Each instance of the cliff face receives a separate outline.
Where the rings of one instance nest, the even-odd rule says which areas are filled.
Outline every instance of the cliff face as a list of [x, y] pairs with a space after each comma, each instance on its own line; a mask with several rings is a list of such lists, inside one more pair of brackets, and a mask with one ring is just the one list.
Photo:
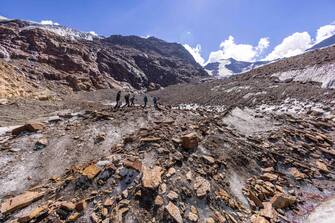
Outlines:
[[24, 72], [28, 78], [44, 85], [65, 88], [69, 87], [75, 90], [91, 90], [105, 88], [115, 88], [129, 86], [137, 89], [146, 88], [155, 88], [189, 81], [194, 78], [207, 76], [206, 72], [197, 64], [189, 53], [179, 44], [166, 42], [152, 37], [147, 39], [134, 36], [113, 36], [106, 38], [99, 37], [89, 34], [77, 32], [68, 28], [56, 26], [45, 26], [20, 20], [0, 21], [0, 58], [3, 58]]

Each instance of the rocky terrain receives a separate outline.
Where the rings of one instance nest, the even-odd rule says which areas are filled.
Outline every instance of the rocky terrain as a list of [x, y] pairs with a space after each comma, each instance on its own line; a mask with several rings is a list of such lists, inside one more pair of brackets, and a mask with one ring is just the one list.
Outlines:
[[111, 36], [107, 38], [73, 31], [72, 29], [51, 25], [42, 25], [31, 22], [16, 20], [0, 20], [0, 57], [4, 59], [27, 79], [33, 82], [36, 86], [56, 92], [66, 93], [72, 91], [84, 90], [89, 91], [99, 89], [113, 88], [156, 89], [160, 87], [183, 82], [188, 82], [195, 78], [207, 76], [206, 72], [196, 63], [191, 55], [179, 44], [166, 42], [153, 37], [147, 39], [134, 36]]
[[[67, 30], [65, 35], [61, 27], [46, 27], [16, 20], [0, 22], [1, 55], [0, 68], [0, 112], [0, 222], [91, 222], [95, 223], [120, 222], [203, 222], [236, 223], [243, 222], [258, 223], [297, 222], [321, 223], [334, 221], [335, 185], [335, 130], [334, 47], [311, 51], [305, 54], [271, 63], [237, 76], [221, 80], [206, 79], [194, 80], [198, 76], [208, 77], [186, 51], [177, 44], [170, 44], [154, 38], [112, 36], [107, 38]], [[126, 86], [135, 89], [156, 89], [159, 85], [168, 87], [148, 93], [150, 107], [142, 108], [143, 93], [136, 91], [136, 106], [113, 109], [116, 90]], [[160, 109], [152, 107], [152, 96], [159, 97]]]

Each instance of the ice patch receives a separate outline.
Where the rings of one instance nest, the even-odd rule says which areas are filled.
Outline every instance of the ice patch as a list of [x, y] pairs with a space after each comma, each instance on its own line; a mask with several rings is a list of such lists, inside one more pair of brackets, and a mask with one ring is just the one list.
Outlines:
[[277, 77], [282, 81], [288, 80], [291, 79], [294, 81], [305, 82], [318, 82], [322, 84], [321, 87], [324, 88], [335, 89], [335, 73], [334, 75], [335, 68], [335, 64], [325, 64], [321, 66], [313, 66], [298, 70], [292, 70], [284, 72], [280, 72], [273, 74], [272, 75], [272, 76]]
[[10, 59], [10, 55], [6, 49], [5, 47], [4, 49], [4, 47], [0, 45], [0, 58], [3, 58], [4, 60], [9, 61]]
[[44, 30], [55, 33], [56, 34], [63, 37], [70, 38], [71, 40], [82, 39], [93, 41], [94, 38], [102, 38], [102, 37], [97, 35], [96, 33], [92, 31], [88, 32], [81, 32], [74, 29], [58, 25], [52, 24], [45, 24], [43, 25], [39, 23], [31, 23], [31, 25], [23, 28], [19, 31], [25, 30], [34, 29], [38, 28]]
[[210, 112], [221, 112], [225, 111], [225, 106], [206, 106], [195, 104], [179, 104], [178, 106], [174, 107], [173, 108], [173, 109], [184, 110], [190, 111], [203, 110]]
[[335, 209], [335, 198], [325, 201], [319, 206], [311, 213], [307, 219], [306, 223], [331, 223], [335, 222], [335, 217], [334, 213]]
[[[309, 111], [313, 111], [323, 113], [323, 115], [327, 117], [327, 116], [331, 115], [331, 111], [326, 111], [325, 108], [327, 106], [322, 103], [318, 102], [314, 102], [306, 100], [307, 101], [302, 101], [292, 98], [286, 98], [284, 102], [278, 105], [270, 105], [264, 104], [256, 108], [256, 110], [263, 112], [267, 112], [279, 114], [305, 114]], [[329, 106], [335, 106], [335, 102], [331, 102], [330, 101]]]
[[255, 133], [258, 133], [274, 129], [274, 125], [272, 121], [265, 118], [257, 117], [255, 111], [247, 108], [243, 109], [243, 110], [237, 107], [238, 108], [233, 109], [230, 114], [223, 119], [225, 123], [235, 129], [241, 133], [245, 135], [251, 135]]

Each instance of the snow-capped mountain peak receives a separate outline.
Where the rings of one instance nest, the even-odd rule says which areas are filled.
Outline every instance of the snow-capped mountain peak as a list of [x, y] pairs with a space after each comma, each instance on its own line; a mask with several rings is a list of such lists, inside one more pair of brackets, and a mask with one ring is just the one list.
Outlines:
[[209, 63], [204, 66], [204, 69], [210, 74], [208, 75], [219, 77], [229, 77], [229, 76], [245, 72], [268, 63], [267, 61], [259, 61], [253, 62], [239, 61], [232, 58], [228, 58], [230, 59], [222, 59], [216, 62]]

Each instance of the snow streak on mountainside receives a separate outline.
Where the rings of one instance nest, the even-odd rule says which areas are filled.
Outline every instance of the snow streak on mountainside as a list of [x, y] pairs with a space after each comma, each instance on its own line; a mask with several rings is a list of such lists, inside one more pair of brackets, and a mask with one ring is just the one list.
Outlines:
[[318, 43], [309, 49], [310, 50], [319, 49], [321, 48], [328, 47], [335, 44], [335, 35], [332, 36]]
[[204, 66], [205, 70], [210, 74], [208, 75], [219, 77], [228, 77], [232, 75], [242, 73], [250, 70], [268, 63], [267, 61], [248, 62], [242, 61], [238, 61], [232, 58], [228, 58], [230, 59], [223, 59], [217, 62], [211, 63], [209, 63]]

